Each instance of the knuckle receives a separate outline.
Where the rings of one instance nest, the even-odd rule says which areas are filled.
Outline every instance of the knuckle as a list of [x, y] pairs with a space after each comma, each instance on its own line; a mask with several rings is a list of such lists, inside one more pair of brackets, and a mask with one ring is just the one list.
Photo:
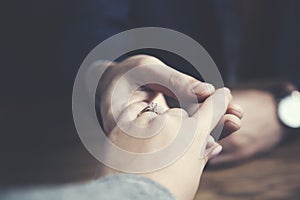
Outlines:
[[180, 76], [180, 74], [176, 72], [175, 72], [173, 73], [169, 76], [169, 82], [170, 88], [171, 86], [174, 91], [176, 88], [177, 92], [179, 89], [179, 91], [188, 89], [188, 88], [190, 85], [189, 81], [184, 77], [182, 76]]
[[232, 135], [230, 138], [230, 140], [229, 140], [231, 145], [233, 148], [234, 149], [242, 149], [243, 145], [239, 137], [236, 137], [236, 135]]
[[241, 149], [238, 153], [238, 157], [241, 159], [249, 158], [252, 154], [252, 151], [250, 149], [246, 148], [245, 149]]

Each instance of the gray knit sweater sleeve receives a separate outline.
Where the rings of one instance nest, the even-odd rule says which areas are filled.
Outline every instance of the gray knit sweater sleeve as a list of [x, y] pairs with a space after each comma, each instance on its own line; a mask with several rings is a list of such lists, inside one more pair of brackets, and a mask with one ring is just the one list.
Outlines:
[[58, 186], [44, 187], [11, 188], [4, 188], [0, 189], [0, 199], [3, 200], [41, 200], [39, 199], [48, 200], [86, 200], [84, 199], [93, 200], [141, 200], [174, 200], [175, 198], [168, 190], [159, 184], [147, 178], [135, 175], [127, 174], [118, 174], [109, 176], [93, 181], [87, 183], [79, 184], [70, 184]]

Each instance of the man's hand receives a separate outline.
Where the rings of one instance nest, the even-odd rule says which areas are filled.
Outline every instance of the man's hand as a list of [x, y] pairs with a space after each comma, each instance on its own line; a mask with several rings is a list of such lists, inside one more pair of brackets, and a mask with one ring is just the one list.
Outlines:
[[242, 120], [242, 124], [241, 129], [219, 142], [223, 147], [222, 153], [217, 157], [210, 161], [210, 165], [214, 166], [242, 161], [253, 156], [267, 151], [279, 143], [283, 135], [283, 130], [277, 118], [276, 109], [276, 103], [273, 97], [270, 93], [257, 90], [242, 90], [233, 92], [234, 102], [242, 106], [244, 111], [244, 116]]

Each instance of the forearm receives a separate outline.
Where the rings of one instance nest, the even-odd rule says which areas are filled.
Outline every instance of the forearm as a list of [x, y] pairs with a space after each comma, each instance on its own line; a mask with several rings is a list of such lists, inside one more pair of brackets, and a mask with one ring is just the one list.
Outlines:
[[175, 198], [168, 190], [156, 182], [150, 179], [140, 176], [128, 174], [119, 174], [101, 178], [97, 180], [82, 184], [76, 184], [66, 185], [51, 187], [43, 187], [21, 188], [6, 189], [2, 188], [0, 191], [0, 199], [5, 199], [16, 200], [21, 199], [25, 200], [52, 199], [72, 199], [74, 200], [79, 199], [120, 200], [118, 199], [129, 200], [138, 200], [142, 199], [147, 200], [174, 200]]

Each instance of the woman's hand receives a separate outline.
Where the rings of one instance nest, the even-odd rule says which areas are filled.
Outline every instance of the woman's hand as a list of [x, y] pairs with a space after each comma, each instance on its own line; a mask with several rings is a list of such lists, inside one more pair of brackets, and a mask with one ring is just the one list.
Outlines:
[[[191, 139], [191, 144], [181, 156], [168, 165], [153, 172], [139, 174], [157, 182], [169, 189], [178, 199], [193, 199], [198, 187], [200, 178], [204, 167], [208, 159], [218, 154], [222, 150], [221, 146], [214, 142], [210, 134], [213, 129], [223, 117], [231, 99], [230, 90], [226, 89], [219, 89], [215, 92], [202, 103], [191, 116], [185, 110], [176, 108], [174, 109], [170, 108], [159, 114], [152, 112], [143, 112], [142, 114], [140, 109], [148, 105], [144, 102], [133, 102], [122, 111], [118, 119], [117, 124], [108, 135], [110, 141], [125, 151], [136, 153], [145, 153], [154, 152], [166, 147], [170, 143], [182, 134]], [[101, 168], [101, 177], [109, 174], [120, 173], [120, 171], [104, 166]], [[142, 139], [132, 136], [134, 132], [138, 134], [140, 130], [143, 130]], [[166, 159], [170, 154], [162, 154], [161, 159]], [[204, 150], [206, 146], [211, 146], [207, 153]], [[151, 137], [146, 137], [153, 135], [154, 130], [158, 130], [156, 134]], [[107, 149], [107, 155], [110, 155], [109, 149]], [[133, 163], [127, 162], [126, 165], [130, 165]]]

